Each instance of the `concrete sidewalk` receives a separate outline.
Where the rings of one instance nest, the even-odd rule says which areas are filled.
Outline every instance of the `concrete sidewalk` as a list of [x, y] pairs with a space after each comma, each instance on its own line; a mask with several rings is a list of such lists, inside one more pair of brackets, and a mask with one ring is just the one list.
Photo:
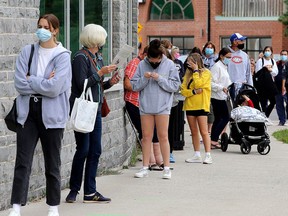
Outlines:
[[[268, 155], [262, 156], [257, 151], [257, 147], [253, 145], [250, 154], [246, 155], [242, 154], [239, 145], [229, 145], [226, 153], [219, 150], [212, 150], [213, 164], [211, 165], [185, 163], [185, 159], [193, 155], [190, 133], [186, 124], [184, 151], [174, 151], [176, 162], [173, 166], [172, 180], [161, 180], [162, 172], [154, 171], [150, 172], [148, 178], [139, 179], [133, 178], [134, 173], [142, 166], [140, 162], [134, 167], [121, 171], [119, 175], [102, 176], [97, 178], [97, 187], [104, 196], [111, 197], [112, 201], [110, 204], [86, 204], [82, 203], [83, 193], [81, 192], [76, 203], [70, 204], [64, 202], [68, 190], [62, 190], [62, 202], [59, 208], [60, 216], [184, 216], [244, 216], [283, 216], [288, 215], [288, 149], [288, 145], [277, 141], [271, 136], [271, 151]], [[22, 209], [21, 216], [47, 216], [47, 206], [44, 199], [34, 203], [30, 203]], [[278, 122], [274, 112], [271, 118], [275, 126], [268, 126], [268, 132], [270, 136], [274, 131], [287, 128], [282, 126], [276, 126]], [[9, 211], [1, 211], [0, 216], [7, 216]], [[203, 144], [202, 146], [201, 154], [204, 156]]]

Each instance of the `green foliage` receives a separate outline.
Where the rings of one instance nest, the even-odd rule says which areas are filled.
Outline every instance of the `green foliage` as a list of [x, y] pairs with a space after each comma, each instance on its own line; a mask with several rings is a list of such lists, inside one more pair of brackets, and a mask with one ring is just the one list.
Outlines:
[[[278, 21], [282, 22], [282, 24], [286, 26], [285, 32], [285, 36], [288, 36], [288, 27], [287, 29], [288, 23], [288, 9], [284, 14], [279, 17]], [[288, 0], [284, 0], [285, 6], [288, 7]]]
[[140, 145], [136, 145], [136, 146], [132, 151], [131, 157], [129, 165], [130, 166], [134, 167], [136, 164], [138, 160], [138, 155], [141, 154], [141, 149]]
[[288, 144], [288, 129], [284, 129], [286, 130], [280, 130], [273, 133], [272, 136], [274, 136], [278, 141], [282, 141], [283, 143]]

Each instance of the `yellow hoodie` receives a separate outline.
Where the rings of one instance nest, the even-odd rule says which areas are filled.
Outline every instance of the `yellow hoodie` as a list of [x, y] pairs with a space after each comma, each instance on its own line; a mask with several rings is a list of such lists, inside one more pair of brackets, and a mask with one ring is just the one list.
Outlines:
[[[181, 93], [185, 98], [183, 109], [184, 110], [203, 110], [209, 113], [210, 109], [211, 87], [211, 73], [208, 69], [204, 69], [204, 71], [202, 71], [199, 75], [199, 72], [194, 72], [192, 76], [188, 78], [188, 74], [191, 73], [187, 71], [184, 77], [181, 87]], [[203, 90], [202, 93], [197, 94], [193, 94], [193, 90], [195, 89], [199, 89], [200, 88]], [[187, 78], [188, 79], [189, 79], [189, 84], [191, 82], [188, 89], [187, 82]], [[191, 79], [193, 79], [192, 83], [191, 80]]]

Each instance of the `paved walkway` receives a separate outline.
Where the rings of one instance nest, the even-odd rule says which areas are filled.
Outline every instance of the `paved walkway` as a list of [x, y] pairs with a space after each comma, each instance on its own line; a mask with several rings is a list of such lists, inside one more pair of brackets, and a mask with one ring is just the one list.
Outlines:
[[[123, 171], [118, 175], [104, 176], [97, 178], [97, 185], [101, 193], [112, 198], [112, 202], [108, 204], [82, 204], [82, 191], [76, 203], [68, 204], [63, 202], [69, 190], [62, 190], [62, 202], [59, 209], [61, 216], [198, 216], [284, 216], [288, 215], [288, 145], [277, 141], [271, 136], [271, 152], [267, 155], [263, 156], [257, 152], [256, 146], [252, 146], [250, 154], [246, 155], [242, 154], [238, 145], [229, 145], [226, 153], [219, 150], [212, 150], [212, 156], [214, 161], [213, 165], [195, 164], [188, 164], [183, 161], [192, 156], [191, 137], [187, 128], [184, 151], [174, 151], [176, 162], [173, 166], [172, 180], [161, 180], [162, 172], [152, 171], [148, 178], [140, 179], [133, 178], [134, 173], [141, 167], [140, 162], [135, 166]], [[30, 204], [22, 208], [22, 216], [47, 216], [47, 207], [44, 199]], [[275, 125], [268, 127], [268, 133], [271, 135], [273, 131], [288, 128], [277, 126], [277, 118], [274, 113], [271, 117]], [[1, 211], [0, 216], [7, 216], [9, 211]], [[202, 153], [205, 153], [202, 146]]]

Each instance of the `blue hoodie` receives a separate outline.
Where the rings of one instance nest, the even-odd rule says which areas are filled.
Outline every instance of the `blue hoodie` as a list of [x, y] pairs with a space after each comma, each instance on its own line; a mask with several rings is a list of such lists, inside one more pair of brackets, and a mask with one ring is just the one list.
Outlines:
[[[134, 75], [131, 81], [133, 91], [139, 91], [139, 104], [140, 114], [169, 114], [172, 106], [173, 98], [173, 93], [178, 91], [181, 83], [179, 77], [179, 73], [173, 61], [169, 59], [164, 55], [163, 56], [160, 65], [155, 69], [153, 69], [148, 60], [147, 57], [142, 61], [140, 62]], [[152, 78], [148, 79], [144, 77], [144, 72], [155, 72], [159, 74], [159, 77], [157, 81]]]
[[[33, 94], [38, 94], [42, 95], [42, 116], [43, 122], [46, 128], [65, 128], [68, 117], [70, 107], [69, 106], [69, 100], [71, 85], [71, 76], [72, 78], [71, 68], [70, 51], [66, 49], [59, 43], [54, 52], [52, 57], [45, 70], [44, 77], [37, 77], [37, 71], [39, 47], [39, 43], [34, 44], [35, 48], [30, 70], [30, 76], [28, 81], [26, 77], [28, 69], [28, 62], [32, 45], [26, 45], [21, 51], [16, 61], [15, 78], [14, 76], [15, 87], [19, 94], [16, 101], [18, 118], [17, 120], [23, 127], [28, 116], [30, 96]], [[53, 78], [49, 79], [49, 76], [54, 69], [55, 73]]]

